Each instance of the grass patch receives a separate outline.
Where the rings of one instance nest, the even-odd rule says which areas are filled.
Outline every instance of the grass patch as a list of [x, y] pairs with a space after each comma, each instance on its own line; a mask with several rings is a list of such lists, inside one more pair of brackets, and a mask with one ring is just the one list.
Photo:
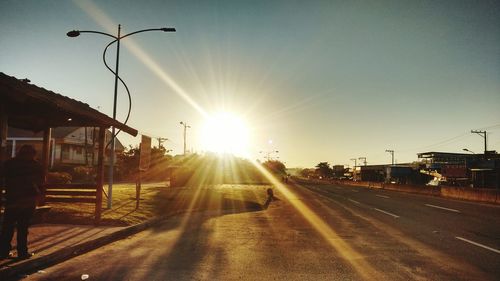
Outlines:
[[[101, 225], [107, 225], [124, 226], [136, 224], [157, 216], [159, 210], [156, 202], [167, 202], [174, 195], [171, 189], [168, 188], [165, 183], [150, 183], [142, 185], [141, 194], [140, 206], [136, 209], [136, 190], [135, 183], [124, 183], [113, 185], [113, 203], [111, 209], [107, 209], [107, 197], [103, 196], [102, 214]], [[48, 203], [52, 208], [44, 218], [44, 222], [49, 223], [91, 224], [94, 224], [94, 219], [95, 205], [86, 203]], [[107, 191], [107, 185], [103, 188]]]
[[[142, 184], [140, 206], [136, 209], [136, 189], [134, 183], [113, 185], [113, 205], [111, 209], [107, 209], [107, 198], [103, 195], [103, 208], [101, 225], [120, 226], [126, 226], [140, 223], [158, 216], [166, 216], [191, 210], [229, 210], [234, 212], [257, 211], [266, 200], [266, 190], [270, 185], [242, 185], [228, 184], [193, 187], [169, 187], [164, 183], [150, 183]], [[93, 224], [95, 205], [80, 203], [50, 203], [51, 209], [44, 219], [44, 223], [81, 224]]]

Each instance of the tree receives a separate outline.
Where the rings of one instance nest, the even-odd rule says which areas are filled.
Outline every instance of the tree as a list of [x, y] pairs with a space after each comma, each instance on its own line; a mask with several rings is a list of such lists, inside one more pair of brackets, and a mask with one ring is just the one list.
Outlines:
[[[129, 146], [123, 153], [118, 155], [117, 162], [117, 178], [124, 180], [135, 180], [137, 176], [139, 167], [140, 149], [138, 146]], [[148, 170], [143, 172], [142, 176], [144, 179], [159, 180], [164, 180], [168, 176], [166, 173], [168, 166], [172, 160], [172, 156], [166, 153], [165, 147], [152, 147], [151, 152], [150, 165]]]
[[308, 168], [304, 168], [299, 171], [299, 175], [305, 178], [309, 178], [314, 177], [315, 173], [315, 170], [313, 169]]
[[333, 171], [328, 162], [321, 162], [315, 166], [316, 168], [316, 172], [321, 178], [326, 179], [324, 178], [329, 178], [332, 176], [333, 172]]
[[277, 160], [267, 160], [269, 161], [265, 161], [262, 165], [268, 170], [273, 173], [281, 175], [285, 175], [286, 173], [286, 166], [281, 162]]

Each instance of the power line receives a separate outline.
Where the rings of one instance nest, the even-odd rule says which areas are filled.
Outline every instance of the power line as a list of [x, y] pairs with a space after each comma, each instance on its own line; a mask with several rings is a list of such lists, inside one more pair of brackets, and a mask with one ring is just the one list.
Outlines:
[[[464, 132], [464, 133], [438, 142], [433, 144], [412, 148], [401, 150], [397, 150], [400, 152], [415, 150], [425, 149], [437, 146], [441, 146], [458, 140], [469, 135], [471, 133], [467, 132]], [[498, 124], [495, 124], [479, 128], [479, 130], [490, 130], [498, 128], [500, 128], [500, 123], [496, 123]]]
[[481, 130], [490, 130], [496, 128], [500, 128], [500, 123], [499, 123], [497, 124], [496, 124], [480, 128], [478, 129]]

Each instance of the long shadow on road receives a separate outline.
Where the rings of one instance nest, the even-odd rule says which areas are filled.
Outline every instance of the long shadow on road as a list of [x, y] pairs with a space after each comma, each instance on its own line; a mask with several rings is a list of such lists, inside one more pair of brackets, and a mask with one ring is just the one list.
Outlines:
[[178, 231], [175, 242], [170, 246], [168, 250], [164, 251], [149, 268], [162, 270], [148, 270], [142, 280], [164, 280], [171, 279], [174, 272], [177, 280], [188, 279], [193, 279], [197, 268], [203, 260], [209, 256], [212, 258], [211, 269], [212, 272], [218, 272], [217, 265], [222, 266], [226, 258], [223, 249], [219, 249], [211, 247], [210, 240], [214, 234], [214, 226], [208, 221], [216, 217], [232, 214], [261, 211], [265, 209], [264, 205], [257, 202], [258, 198], [249, 194], [243, 198], [225, 198], [225, 193], [209, 189], [203, 189], [201, 190], [196, 190], [197, 194], [191, 197], [192, 203], [180, 198], [181, 202], [189, 203], [191, 212], [185, 213], [177, 220], [154, 227], [151, 231], [160, 232], [167, 232], [171, 230]]

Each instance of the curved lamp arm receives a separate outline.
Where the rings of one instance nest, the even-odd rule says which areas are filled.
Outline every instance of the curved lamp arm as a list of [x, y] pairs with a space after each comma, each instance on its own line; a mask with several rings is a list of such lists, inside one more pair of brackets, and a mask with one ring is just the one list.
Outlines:
[[[164, 27], [166, 28], [162, 28], [146, 29], [137, 31], [124, 35], [119, 38], [120, 40], [126, 37], [139, 33], [151, 31], [155, 31], [172, 32], [176, 32], [176, 29], [174, 28], [170, 28]], [[117, 39], [116, 37], [113, 38]]]
[[139, 33], [151, 31], [175, 32], [176, 32], [176, 28], [163, 27], [165, 28], [160, 28], [146, 29], [137, 31], [118, 37], [104, 32], [96, 31], [85, 30], [81, 31], [79, 30], [75, 30], [67, 32], [67, 36], [72, 37], [76, 37], [80, 35], [82, 33], [92, 33], [99, 34], [111, 37], [115, 39], [116, 42], [116, 40], [120, 40], [126, 37]]
[[96, 31], [86, 31], [75, 30], [67, 32], [67, 36], [70, 37], [76, 37], [80, 35], [82, 33], [94, 33], [103, 35], [111, 37], [115, 39], [116, 40], [118, 40], [118, 37], [115, 36], [107, 33]]

